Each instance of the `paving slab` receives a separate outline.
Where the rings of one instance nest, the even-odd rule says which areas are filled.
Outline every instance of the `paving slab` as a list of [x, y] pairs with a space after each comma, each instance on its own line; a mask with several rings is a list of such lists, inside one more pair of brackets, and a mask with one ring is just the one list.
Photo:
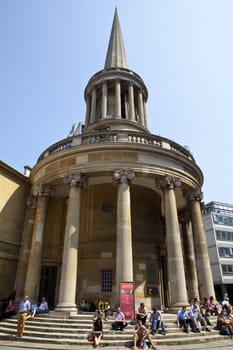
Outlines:
[[[8, 341], [0, 340], [0, 350], [60, 350], [89, 350], [93, 349], [93, 345], [88, 343], [85, 345], [70, 345], [48, 344], [41, 344], [30, 342], [24, 342], [22, 338], [22, 340], [16, 340]], [[220, 350], [218, 349], [225, 350], [233, 350], [233, 339], [227, 338], [229, 339], [225, 339], [215, 342], [208, 342], [195, 344], [175, 345], [162, 345], [157, 348], [159, 350]], [[132, 349], [132, 347], [120, 346], [106, 346], [106, 350], [123, 350]]]

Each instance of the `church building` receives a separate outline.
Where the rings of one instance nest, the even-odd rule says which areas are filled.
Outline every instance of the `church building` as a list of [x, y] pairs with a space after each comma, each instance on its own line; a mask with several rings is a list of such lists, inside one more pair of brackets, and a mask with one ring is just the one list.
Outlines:
[[109, 300], [111, 306], [120, 302], [121, 282], [131, 283], [136, 306], [143, 301], [149, 308], [155, 305], [172, 310], [186, 304], [194, 297], [201, 298], [215, 295], [202, 217], [201, 201], [202, 197], [203, 174], [190, 151], [171, 140], [150, 133], [147, 124], [146, 106], [148, 97], [147, 88], [142, 78], [128, 67], [117, 10], [115, 12], [104, 68], [89, 79], [84, 92], [86, 107], [85, 123], [68, 137], [52, 145], [40, 155], [36, 164], [30, 171], [26, 169], [28, 176], [22, 175], [2, 162], [0, 164], [0, 272], [1, 276], [0, 299], [6, 298], [14, 289], [17, 296], [25, 293], [37, 301], [44, 295], [54, 309], [63, 312], [72, 312], [76, 310], [80, 299], [84, 298], [90, 303], [99, 299]]

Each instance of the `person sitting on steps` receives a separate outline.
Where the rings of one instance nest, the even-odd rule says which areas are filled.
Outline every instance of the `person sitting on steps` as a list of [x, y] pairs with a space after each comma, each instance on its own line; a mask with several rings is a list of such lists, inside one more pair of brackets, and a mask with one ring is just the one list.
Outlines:
[[199, 326], [199, 324], [202, 326], [203, 330], [209, 331], [210, 333], [210, 329], [207, 326], [207, 325], [206, 321], [204, 317], [202, 317], [199, 306], [197, 301], [193, 304], [191, 305], [189, 314], [191, 319], [192, 320], [193, 320], [195, 326], [193, 332], [200, 332], [201, 330]]
[[183, 330], [187, 333], [189, 332], [188, 327], [190, 326], [193, 332], [194, 330], [195, 332], [195, 326], [193, 321], [189, 316], [188, 311], [187, 313], [187, 308], [186, 306], [182, 306], [182, 308], [178, 311], [177, 318], [177, 323], [180, 328], [184, 327], [183, 328]]
[[160, 326], [161, 326], [162, 330], [162, 334], [165, 335], [166, 335], [165, 325], [163, 319], [163, 317], [160, 311], [158, 311], [156, 307], [154, 307], [152, 308], [153, 312], [152, 312], [150, 317], [151, 327], [151, 334], [153, 335], [158, 331]]
[[112, 327], [115, 331], [116, 330], [120, 329], [120, 331], [123, 331], [124, 328], [127, 327], [127, 322], [125, 320], [125, 316], [123, 312], [121, 310], [119, 306], [117, 309], [117, 312], [115, 314], [115, 322], [112, 323]]
[[152, 342], [149, 332], [146, 328], [142, 323], [142, 320], [137, 320], [137, 323], [134, 329], [134, 350], [136, 350], [137, 344], [140, 345], [144, 346], [144, 345], [147, 339], [149, 343], [151, 345], [152, 349], [156, 349], [156, 348]]
[[147, 308], [146, 308], [144, 303], [142, 302], [141, 302], [139, 307], [138, 308], [136, 312], [136, 319], [138, 320], [142, 320], [142, 324], [145, 325], [146, 323], [147, 317], [148, 315]]
[[93, 333], [93, 345], [95, 349], [97, 347], [102, 345], [104, 344], [100, 344], [100, 342], [103, 337], [103, 322], [101, 317], [96, 317], [98, 318], [94, 321], [92, 335]]

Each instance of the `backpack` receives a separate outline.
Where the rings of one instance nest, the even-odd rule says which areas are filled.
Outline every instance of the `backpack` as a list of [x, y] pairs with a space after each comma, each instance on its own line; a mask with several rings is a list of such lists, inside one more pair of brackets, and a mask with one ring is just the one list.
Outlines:
[[229, 327], [230, 326], [225, 325], [221, 325], [220, 330], [220, 335], [230, 335], [231, 333]]

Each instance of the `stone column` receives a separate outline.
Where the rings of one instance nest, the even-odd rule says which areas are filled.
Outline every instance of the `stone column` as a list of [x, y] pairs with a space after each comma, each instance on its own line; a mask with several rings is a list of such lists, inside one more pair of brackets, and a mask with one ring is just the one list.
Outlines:
[[133, 84], [131, 83], [130, 82], [128, 90], [129, 96], [129, 119], [133, 121], [135, 121], [135, 114], [134, 97], [134, 93]]
[[207, 245], [205, 232], [204, 230], [200, 202], [202, 199], [203, 195], [200, 189], [196, 187], [196, 189], [188, 191], [186, 194], [188, 198], [190, 207], [191, 215], [192, 228], [194, 241], [194, 246], [196, 259], [197, 273], [198, 277], [200, 298], [212, 296], [215, 298], [215, 293], [212, 274], [210, 264]]
[[139, 91], [138, 94], [138, 110], [140, 121], [141, 124], [144, 125], [144, 113], [143, 102], [143, 98], [142, 91]]
[[108, 92], [107, 88], [107, 84], [108, 83], [104, 82], [102, 88], [102, 92], [101, 109], [101, 117], [102, 119], [106, 119], [107, 115], [107, 96]]
[[38, 299], [41, 271], [41, 263], [43, 244], [43, 239], [46, 217], [48, 202], [49, 195], [51, 194], [52, 188], [47, 184], [41, 184], [32, 190], [34, 194], [38, 196], [37, 203], [35, 218], [35, 222], [33, 230], [31, 245], [29, 256], [27, 274], [26, 273], [25, 293], [28, 295], [34, 300]]
[[90, 124], [94, 123], [95, 122], [96, 110], [96, 88], [94, 87], [92, 91], [91, 104], [90, 122]]
[[66, 223], [64, 245], [63, 252], [62, 265], [60, 286], [59, 297], [59, 303], [56, 308], [56, 311], [65, 311], [70, 312], [74, 311], [77, 312], [77, 308], [75, 300], [76, 298], [77, 273], [78, 269], [78, 250], [79, 242], [80, 220], [80, 194], [81, 190], [87, 183], [87, 179], [84, 174], [78, 173], [72, 173], [64, 178], [65, 183], [70, 185], [68, 208], [67, 209], [67, 218]]
[[91, 99], [89, 94], [87, 95], [86, 108], [86, 114], [85, 121], [85, 125], [88, 126], [90, 122], [90, 105], [91, 101], [90, 101]]
[[25, 291], [24, 289], [25, 285], [25, 281], [27, 270], [28, 263], [32, 237], [33, 230], [35, 219], [36, 202], [37, 202], [35, 197], [28, 197], [27, 202], [27, 209], [25, 219], [22, 239], [22, 243], [20, 251], [19, 259], [18, 263], [14, 290], [16, 290], [16, 298], [18, 298], [23, 295], [25, 295]]
[[121, 89], [120, 80], [118, 79], [116, 79], [115, 86], [115, 117], [120, 118], [121, 118]]
[[146, 104], [144, 100], [143, 103], [143, 107], [144, 121], [144, 126], [147, 127], [147, 117], [146, 108]]
[[193, 238], [192, 235], [190, 228], [190, 218], [188, 213], [183, 213], [185, 214], [180, 215], [180, 219], [183, 237], [184, 256], [185, 268], [186, 281], [188, 293], [188, 297], [190, 301], [194, 298], [195, 298], [199, 299], [198, 282], [197, 278], [196, 265], [194, 250]]
[[119, 291], [120, 282], [129, 282], [133, 281], [133, 265], [132, 242], [131, 213], [130, 192], [130, 184], [135, 175], [131, 169], [120, 169], [115, 171], [113, 175], [114, 183], [118, 184], [117, 207], [117, 237], [116, 260], [116, 289], [118, 293]]
[[180, 233], [179, 228], [175, 192], [175, 188], [180, 186], [181, 184], [179, 179], [170, 176], [166, 176], [163, 178], [158, 180], [157, 184], [156, 184], [159, 189], [163, 189], [164, 199], [166, 230], [166, 241], [168, 260], [168, 278], [170, 285], [169, 292], [170, 290], [170, 307], [176, 309], [182, 305], [187, 305], [187, 296], [185, 276], [184, 269], [183, 256]]

